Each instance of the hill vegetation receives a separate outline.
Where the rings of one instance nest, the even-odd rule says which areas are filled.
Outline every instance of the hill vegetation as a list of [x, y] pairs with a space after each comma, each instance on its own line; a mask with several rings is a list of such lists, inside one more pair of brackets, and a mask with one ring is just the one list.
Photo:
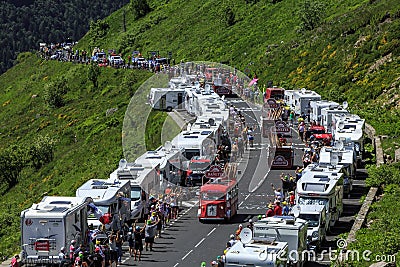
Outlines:
[[[126, 59], [133, 50], [140, 50], [145, 56], [150, 51], [158, 51], [165, 56], [171, 51], [176, 62], [202, 60], [227, 63], [252, 76], [255, 72], [259, 77], [262, 85], [270, 80], [275, 85], [290, 89], [305, 87], [318, 92], [326, 99], [349, 102], [351, 111], [366, 119], [380, 134], [389, 136], [384, 141], [385, 153], [394, 157], [394, 150], [398, 147], [400, 126], [399, 107], [400, 5], [394, 0], [342, 0], [338, 1], [296, 0], [269, 1], [263, 0], [178, 1], [132, 0], [130, 4], [115, 12], [104, 20], [92, 23], [89, 31], [79, 42], [76, 48], [90, 51], [95, 47], [114, 49]], [[25, 53], [19, 55], [19, 64], [0, 77], [0, 122], [1, 158], [15, 151], [16, 159], [24, 159], [22, 163], [17, 161], [18, 173], [15, 185], [10, 185], [2, 175], [1, 190], [3, 194], [0, 207], [0, 240], [0, 250], [5, 256], [18, 249], [18, 237], [19, 227], [19, 214], [21, 210], [40, 200], [43, 195], [73, 195], [77, 187], [90, 178], [105, 178], [116, 166], [119, 159], [123, 156], [121, 144], [121, 128], [125, 110], [132, 96], [143, 81], [151, 76], [149, 72], [107, 68], [101, 69], [97, 88], [88, 78], [89, 66], [41, 60], [33, 54]], [[35, 158], [34, 147], [51, 148], [51, 159]], [[149, 132], [154, 132], [166, 116], [153, 112]], [[399, 243], [393, 241], [387, 250], [393, 253], [399, 250]], [[58, 88], [61, 99], [50, 97], [51, 88]], [[380, 185], [399, 182], [371, 179], [371, 183]], [[137, 3], [147, 3], [146, 12], [138, 12]], [[158, 141], [151, 137], [146, 138], [155, 147]], [[394, 223], [399, 213], [393, 214], [389, 222]], [[117, 109], [110, 115], [106, 115], [107, 109]], [[377, 235], [368, 229], [366, 236]], [[396, 240], [389, 236], [383, 235], [385, 239]], [[389, 186], [390, 192], [399, 192]], [[358, 245], [367, 246], [365, 240]], [[374, 247], [376, 254], [381, 247]], [[47, 138], [44, 144], [39, 141]], [[389, 205], [382, 202], [376, 205]]]
[[37, 50], [40, 42], [49, 43], [60, 43], [65, 42], [69, 39], [77, 42], [88, 31], [90, 22], [102, 19], [129, 2], [128, 0], [118, 1], [111, 1], [107, 0], [99, 1], [93, 1], [71, 0], [64, 1], [28, 0], [8, 0], [6, 1], [0, 1], [1, 6], [0, 13], [0, 74], [4, 72], [13, 65], [17, 57], [20, 52]]

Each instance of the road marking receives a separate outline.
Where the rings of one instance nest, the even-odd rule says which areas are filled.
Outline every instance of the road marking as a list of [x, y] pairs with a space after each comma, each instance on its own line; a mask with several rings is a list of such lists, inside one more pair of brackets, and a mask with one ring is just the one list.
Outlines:
[[246, 201], [249, 197], [251, 195], [249, 194], [248, 194], [245, 198]]
[[190, 250], [182, 259], [182, 261], [192, 252], [194, 251], [192, 250]]
[[238, 205], [240, 206], [245, 202], [243, 201]]
[[175, 267], [179, 265], [179, 263], [177, 263], [172, 267]]
[[196, 249], [205, 239], [206, 238], [202, 238], [195, 246]]
[[217, 229], [215, 227], [206, 235], [209, 236]]

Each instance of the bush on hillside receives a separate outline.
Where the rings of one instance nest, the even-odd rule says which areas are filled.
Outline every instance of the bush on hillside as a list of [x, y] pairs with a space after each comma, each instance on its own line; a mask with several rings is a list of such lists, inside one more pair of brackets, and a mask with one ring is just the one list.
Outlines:
[[62, 78], [58, 80], [57, 81], [48, 83], [45, 88], [44, 95], [44, 99], [46, 104], [51, 108], [59, 108], [65, 105], [64, 95], [69, 91], [67, 79], [63, 78]]
[[372, 165], [371, 165], [367, 167], [368, 172], [368, 176], [366, 180], [366, 185], [369, 186], [379, 186], [393, 184], [400, 184], [400, 163], [395, 163], [390, 165], [386, 164], [380, 166]]

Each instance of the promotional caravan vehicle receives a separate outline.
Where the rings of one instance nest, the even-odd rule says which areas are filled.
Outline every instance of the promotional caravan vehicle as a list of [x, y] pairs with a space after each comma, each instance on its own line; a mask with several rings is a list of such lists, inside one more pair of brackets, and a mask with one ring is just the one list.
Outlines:
[[160, 110], [165, 110], [169, 112], [176, 108], [181, 107], [183, 104], [184, 100], [183, 96], [185, 91], [186, 90], [177, 88], [178, 89], [164, 88], [151, 88], [150, 90], [149, 99], [149, 103], [153, 109]]
[[254, 223], [253, 232], [254, 239], [261, 238], [273, 238], [277, 241], [282, 242], [287, 242], [289, 254], [288, 253], [287, 261], [289, 265], [293, 265], [295, 263], [299, 266], [303, 266], [305, 258], [303, 257], [305, 251], [307, 251], [307, 223], [305, 220], [291, 216], [274, 216], [270, 217], [264, 218]]
[[200, 196], [198, 214], [199, 221], [208, 220], [224, 220], [229, 221], [237, 213], [238, 205], [238, 187], [235, 175], [232, 175], [236, 172], [234, 170], [232, 174], [228, 174], [218, 166], [212, 165], [206, 174], [210, 179], [208, 182], [201, 186], [200, 191]]
[[[131, 208], [131, 204], [126, 205], [124, 198], [130, 199], [131, 197], [130, 182], [127, 180], [123, 181], [106, 179], [90, 179], [76, 190], [76, 197], [90, 197], [93, 199], [93, 203], [102, 214], [109, 214], [111, 217], [111, 222], [106, 225], [106, 229], [120, 230], [122, 226], [121, 224], [130, 220]], [[88, 224], [93, 226], [95, 228], [100, 228], [101, 222], [96, 217], [94, 213], [90, 213], [88, 217]]]
[[329, 224], [326, 219], [326, 207], [323, 205], [299, 205], [294, 208], [299, 209], [299, 218], [305, 220], [308, 224], [307, 237], [309, 241], [309, 249], [318, 250], [321, 248], [321, 244], [326, 238], [326, 234], [328, 230]]
[[87, 205], [93, 201], [88, 197], [73, 197], [51, 196], [45, 196], [39, 204], [34, 204], [28, 209], [21, 212], [21, 242], [23, 249], [23, 257], [22, 259], [25, 264], [58, 264], [60, 260], [58, 255], [62, 247], [66, 248], [70, 245], [72, 240], [76, 240], [77, 244], [82, 244], [86, 245], [87, 240], [85, 235], [88, 229], [87, 218]]
[[273, 87], [271, 88], [266, 88], [264, 94], [264, 102], [267, 102], [268, 100], [269, 99], [282, 100], [284, 99], [285, 89], [283, 88]]
[[322, 205], [326, 206], [327, 217], [330, 227], [334, 226], [338, 220], [343, 210], [343, 186], [344, 180], [343, 173], [333, 172], [329, 173], [317, 171], [312, 171], [304, 172], [303, 170], [302, 177], [297, 181], [296, 192], [296, 203], [299, 205]]
[[240, 240], [235, 243], [227, 252], [225, 256], [225, 267], [246, 267], [250, 266], [269, 267], [283, 267], [287, 266], [287, 261], [285, 260], [288, 256], [288, 246], [287, 242], [279, 242], [272, 238], [252, 238], [252, 231], [248, 228], [244, 228], [240, 234]]

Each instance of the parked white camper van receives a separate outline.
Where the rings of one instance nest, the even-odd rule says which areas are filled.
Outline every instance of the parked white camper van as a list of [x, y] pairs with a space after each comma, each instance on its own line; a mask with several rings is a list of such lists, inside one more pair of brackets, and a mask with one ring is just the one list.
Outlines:
[[23, 262], [29, 264], [56, 264], [60, 261], [58, 255], [62, 247], [68, 247], [73, 239], [78, 244], [82, 244], [86, 245], [87, 240], [85, 236], [88, 229], [87, 218], [87, 205], [93, 201], [88, 197], [73, 197], [51, 196], [45, 196], [39, 204], [34, 204], [28, 209], [21, 212], [21, 243], [23, 247]]
[[[76, 197], [91, 197], [95, 206], [104, 214], [109, 213], [111, 216], [112, 220], [110, 224], [106, 224], [106, 229], [120, 230], [122, 226], [121, 224], [129, 220], [131, 211], [131, 204], [127, 205], [121, 200], [121, 196], [130, 200], [131, 196], [130, 183], [128, 180], [92, 179], [91, 179], [76, 190]], [[88, 217], [88, 224], [96, 228], [101, 227], [101, 223], [92, 212]]]

